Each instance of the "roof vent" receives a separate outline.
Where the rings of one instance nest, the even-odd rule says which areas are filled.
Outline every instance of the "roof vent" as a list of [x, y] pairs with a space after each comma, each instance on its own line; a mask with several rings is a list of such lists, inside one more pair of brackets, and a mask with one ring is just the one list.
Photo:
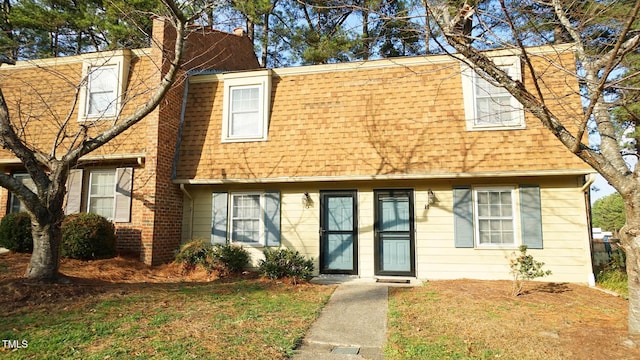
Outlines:
[[241, 27], [236, 27], [233, 31], [235, 35], [241, 37], [245, 36], [245, 29]]

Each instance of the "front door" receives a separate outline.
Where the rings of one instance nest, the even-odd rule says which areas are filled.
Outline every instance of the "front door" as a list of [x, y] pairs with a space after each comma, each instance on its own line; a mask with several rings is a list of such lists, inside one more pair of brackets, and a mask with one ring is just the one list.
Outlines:
[[415, 276], [415, 269], [414, 254], [415, 250], [414, 239], [414, 223], [413, 190], [376, 190], [375, 195], [375, 218], [374, 231], [375, 235], [374, 244], [375, 248], [374, 257], [376, 275]]
[[321, 273], [340, 274], [357, 274], [357, 234], [356, 191], [321, 191], [320, 208], [321, 206], [320, 227], [320, 253]]

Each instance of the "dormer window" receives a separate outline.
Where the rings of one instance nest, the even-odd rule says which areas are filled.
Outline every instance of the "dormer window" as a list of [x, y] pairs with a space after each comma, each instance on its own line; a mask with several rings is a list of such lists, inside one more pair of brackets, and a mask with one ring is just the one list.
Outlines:
[[81, 88], [79, 102], [79, 121], [98, 120], [111, 120], [119, 114], [122, 104], [122, 97], [126, 88], [126, 81], [129, 67], [130, 53], [127, 49], [120, 51], [109, 53], [109, 56], [104, 56], [97, 58], [88, 58], [83, 64], [83, 77], [85, 85]]
[[117, 70], [117, 65], [109, 65], [111, 66], [91, 67], [89, 70], [87, 89], [86, 106], [86, 115], [89, 117], [102, 116], [112, 116], [116, 114], [117, 92], [118, 77]]
[[271, 70], [264, 70], [247, 73], [232, 73], [224, 75], [224, 103], [223, 107], [222, 142], [237, 142], [266, 141], [268, 132], [269, 107], [271, 88]]
[[[521, 129], [525, 127], [523, 106], [504, 88], [497, 86], [483, 77], [475, 70], [463, 64], [462, 69], [462, 82], [467, 130], [490, 130], [513, 129]], [[515, 56], [493, 58], [494, 62], [514, 80], [521, 80], [521, 71], [519, 58]]]

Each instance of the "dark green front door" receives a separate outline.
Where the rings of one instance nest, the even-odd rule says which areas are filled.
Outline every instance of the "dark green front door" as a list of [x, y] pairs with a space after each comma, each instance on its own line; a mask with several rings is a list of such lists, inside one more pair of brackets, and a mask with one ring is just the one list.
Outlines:
[[320, 244], [320, 253], [321, 273], [346, 274], [357, 274], [357, 227], [356, 204], [356, 191], [321, 191]]
[[414, 255], [415, 251], [414, 238], [414, 221], [413, 190], [375, 190], [375, 216], [374, 231], [375, 235], [374, 244], [375, 248], [374, 257], [376, 275], [415, 276], [415, 268]]

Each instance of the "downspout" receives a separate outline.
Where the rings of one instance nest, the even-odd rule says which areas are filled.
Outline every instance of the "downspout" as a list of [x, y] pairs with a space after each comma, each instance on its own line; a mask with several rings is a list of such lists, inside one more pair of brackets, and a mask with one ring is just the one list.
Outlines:
[[588, 230], [589, 252], [591, 263], [591, 271], [588, 276], [588, 284], [590, 287], [594, 287], [596, 283], [595, 280], [595, 275], [593, 271], [593, 241], [592, 224], [592, 220], [590, 198], [590, 193], [589, 189], [596, 179], [596, 175], [591, 173], [586, 176], [586, 181], [581, 190], [584, 195], [586, 211]]
[[180, 184], [180, 189], [183, 193], [189, 200], [189, 240], [193, 240], [193, 226], [194, 202], [193, 198], [190, 194], [186, 189], [184, 184]]
[[586, 192], [589, 188], [595, 181], [596, 179], [596, 175], [592, 173], [586, 175], [587, 179], [587, 180], [581, 189], [582, 192]]

